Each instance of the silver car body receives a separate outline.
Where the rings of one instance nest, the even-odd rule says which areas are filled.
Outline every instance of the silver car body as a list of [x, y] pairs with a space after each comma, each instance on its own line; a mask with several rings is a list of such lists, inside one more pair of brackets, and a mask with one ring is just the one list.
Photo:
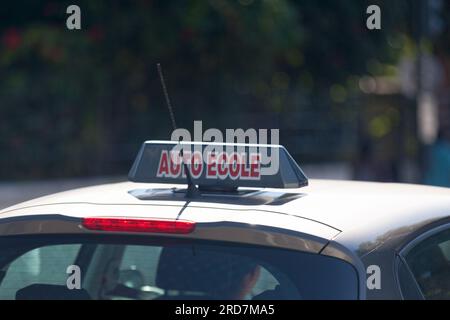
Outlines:
[[[197, 227], [192, 234], [177, 236], [252, 244], [305, 251], [337, 257], [353, 264], [358, 272], [360, 281], [360, 298], [402, 299], [402, 295], [397, 276], [397, 261], [400, 252], [416, 239], [445, 225], [450, 223], [450, 189], [402, 184], [317, 180], [310, 180], [307, 187], [296, 189], [250, 189], [240, 195], [217, 194], [189, 200], [182, 197], [171, 196], [171, 188], [186, 188], [182, 185], [147, 184], [128, 182], [84, 188], [51, 195], [19, 204], [0, 211], [0, 235], [51, 234], [75, 234], [100, 232], [84, 229], [79, 221], [86, 217], [140, 217], [190, 220], [196, 222]], [[377, 290], [369, 290], [366, 286], [367, 266], [377, 264], [382, 271], [382, 288]]]

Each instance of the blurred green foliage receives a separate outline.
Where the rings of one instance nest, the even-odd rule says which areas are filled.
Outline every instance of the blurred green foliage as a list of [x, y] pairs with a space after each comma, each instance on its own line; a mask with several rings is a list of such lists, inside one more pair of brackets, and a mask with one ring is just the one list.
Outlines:
[[[140, 143], [146, 139], [167, 138], [171, 128], [155, 67], [156, 62], [162, 63], [180, 126], [191, 128], [193, 119], [201, 119], [210, 127], [237, 127], [233, 119], [249, 113], [276, 113], [289, 118], [289, 113], [307, 111], [304, 121], [313, 122], [318, 118], [307, 118], [319, 108], [332, 112], [330, 120], [349, 117], [345, 107], [359, 93], [358, 78], [367, 74], [380, 75], [390, 71], [404, 52], [410, 26], [408, 1], [314, 0], [271, 0], [113, 1], [75, 1], [82, 11], [82, 30], [70, 31], [65, 28], [66, 7], [73, 2], [23, 0], [1, 4], [0, 34], [0, 178], [35, 178], [97, 174], [125, 173]], [[366, 30], [366, 7], [377, 2], [383, 9], [383, 29], [379, 32]]]

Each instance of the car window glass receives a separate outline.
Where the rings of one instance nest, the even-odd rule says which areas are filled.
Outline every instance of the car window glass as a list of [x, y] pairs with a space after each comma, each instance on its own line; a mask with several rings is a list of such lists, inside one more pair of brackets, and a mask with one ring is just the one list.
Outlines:
[[[155, 277], [157, 270], [160, 254], [162, 249], [161, 247], [139, 246], [126, 246], [121, 263], [120, 270], [121, 277], [120, 282], [126, 286], [138, 288], [137, 287], [146, 285], [151, 286], [155, 286]], [[256, 283], [251, 292], [250, 297], [256, 296], [268, 290], [274, 290], [279, 283], [273, 275], [268, 270], [261, 266], [260, 274]]]
[[398, 277], [403, 299], [408, 300], [424, 300], [420, 290], [417, 285], [413, 275], [410, 271], [404, 260], [400, 258], [397, 258], [398, 268]]
[[450, 240], [443, 242], [439, 244], [439, 246], [447, 261], [450, 261]]
[[80, 248], [79, 244], [71, 245], [57, 245], [38, 248], [27, 252], [19, 257], [10, 264], [1, 284], [0, 299], [13, 299], [18, 289], [37, 283], [42, 283], [58, 285], [66, 285], [68, 275], [66, 272], [68, 267], [74, 263]]
[[415, 278], [421, 289], [423, 294], [426, 299], [450, 299], [450, 261], [449, 257], [450, 235], [450, 230], [445, 230], [422, 241], [407, 253], [406, 260]]
[[[6, 276], [2, 279], [0, 272], [0, 297], [7, 299], [134, 299], [141, 300], [164, 299], [293, 299], [358, 299], [358, 275], [353, 265], [341, 260], [316, 254], [273, 248], [249, 246], [205, 241], [172, 239], [140, 239], [114, 236], [108, 237], [104, 236], [71, 244], [51, 245], [43, 236], [39, 242], [39, 249], [35, 249], [38, 241], [34, 239], [20, 239], [20, 245], [9, 239], [0, 240], [0, 268]], [[66, 271], [68, 266], [75, 262], [80, 264], [82, 290], [69, 290], [67, 283], [69, 275]], [[60, 239], [49, 237], [49, 242], [56, 242]], [[71, 237], [70, 241], [78, 241]], [[27, 249], [28, 241], [31, 248]]]

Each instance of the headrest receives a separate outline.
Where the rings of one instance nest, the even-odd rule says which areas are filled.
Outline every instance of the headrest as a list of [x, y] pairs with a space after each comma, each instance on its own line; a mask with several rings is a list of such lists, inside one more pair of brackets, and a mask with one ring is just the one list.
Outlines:
[[87, 291], [83, 289], [77, 289], [69, 290], [66, 286], [62, 285], [38, 284], [33, 284], [21, 289], [16, 292], [16, 300], [90, 300], [91, 298]]

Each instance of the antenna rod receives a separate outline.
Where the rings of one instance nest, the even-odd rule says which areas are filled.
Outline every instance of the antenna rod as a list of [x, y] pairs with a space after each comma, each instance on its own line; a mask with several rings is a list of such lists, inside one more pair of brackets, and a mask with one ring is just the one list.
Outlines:
[[160, 63], [157, 63], [157, 68], [159, 75], [162, 87], [166, 102], [169, 112], [173, 128], [175, 130], [177, 129], [177, 125], [175, 119], [173, 110], [172, 106], [168, 93], [165, 83], [164, 76], [163, 77], [162, 69]]
[[[159, 75], [162, 87], [166, 102], [169, 112], [172, 124], [173, 129], [176, 130], [177, 126], [172, 106], [165, 83], [165, 82], [160, 63], [157, 63], [157, 68]], [[183, 165], [187, 180], [188, 188], [186, 194], [186, 198], [193, 198], [199, 195], [199, 191], [195, 184], [193, 183], [191, 175], [187, 165], [184, 161], [183, 156], [183, 151], [182, 147], [180, 153], [181, 157], [181, 161], [183, 161]], [[178, 142], [180, 143], [181, 139]]]

